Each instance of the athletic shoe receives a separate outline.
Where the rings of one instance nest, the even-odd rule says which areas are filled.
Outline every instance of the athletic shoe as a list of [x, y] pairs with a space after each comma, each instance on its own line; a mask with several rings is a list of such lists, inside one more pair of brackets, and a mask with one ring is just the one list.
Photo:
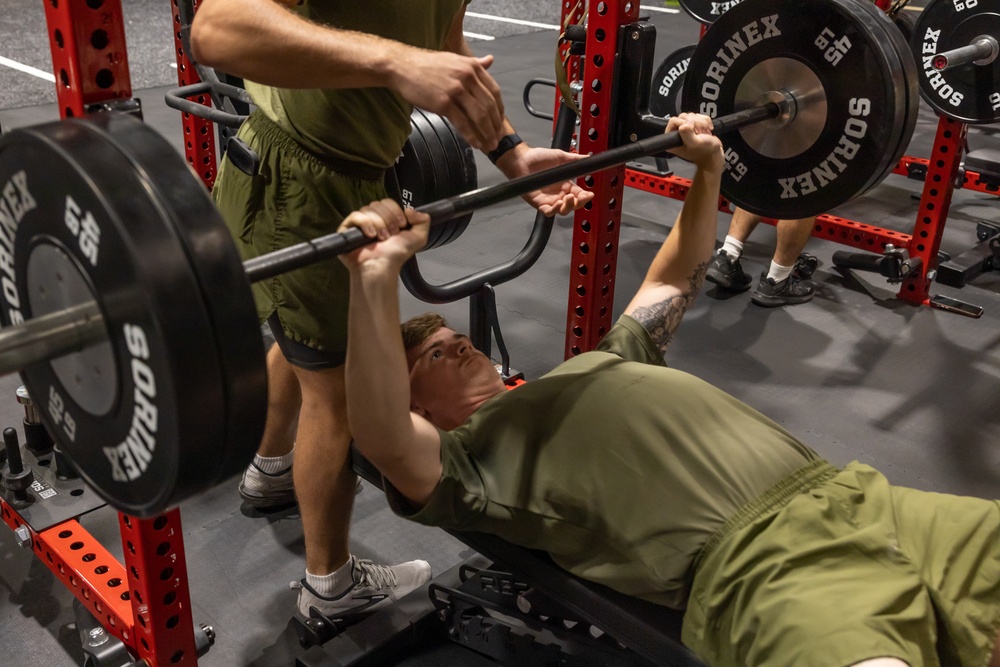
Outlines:
[[774, 307], [804, 303], [813, 299], [814, 289], [811, 284], [798, 280], [792, 275], [781, 281], [777, 282], [767, 276], [765, 271], [762, 275], [751, 297], [751, 302], [764, 307]]
[[739, 259], [731, 260], [725, 250], [720, 248], [712, 259], [705, 278], [723, 289], [736, 292], [744, 292], [751, 286], [752, 280], [751, 276], [744, 272], [740, 263]]
[[239, 493], [246, 503], [256, 509], [267, 509], [296, 504], [291, 467], [274, 474], [262, 472], [255, 464], [251, 463], [245, 470], [239, 486]]
[[351, 556], [351, 570], [353, 582], [345, 591], [330, 597], [319, 594], [303, 580], [291, 583], [290, 588], [299, 590], [297, 608], [302, 617], [307, 619], [318, 615], [327, 619], [334, 619], [359, 614], [368, 614], [391, 604], [430, 580], [431, 568], [426, 561], [416, 560], [390, 566], [376, 564], [372, 561]]
[[806, 281], [810, 279], [815, 271], [819, 264], [819, 260], [814, 255], [807, 253], [802, 253], [796, 260], [794, 265], [792, 274], [800, 281]]
[[[245, 471], [239, 487], [240, 495], [248, 505], [258, 510], [266, 510], [288, 506], [298, 503], [294, 492], [291, 466], [278, 473], [270, 474], [262, 471], [252, 462]], [[356, 481], [356, 495], [361, 493], [363, 489], [362, 482], [359, 476]]]

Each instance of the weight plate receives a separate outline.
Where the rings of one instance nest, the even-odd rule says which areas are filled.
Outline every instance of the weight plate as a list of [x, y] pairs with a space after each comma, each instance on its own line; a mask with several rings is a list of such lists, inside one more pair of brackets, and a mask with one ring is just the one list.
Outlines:
[[148, 194], [152, 186], [90, 120], [72, 120], [17, 130], [0, 137], [0, 189], [5, 196], [0, 208], [0, 247], [5, 255], [0, 313], [7, 324], [32, 317], [31, 305], [46, 297], [27, 291], [41, 284], [36, 277], [28, 279], [28, 264], [50, 257], [66, 257], [53, 268], [72, 266], [77, 275], [63, 277], [87, 288], [64, 292], [64, 300], [71, 301], [88, 293], [101, 306], [115, 363], [99, 372], [112, 374], [117, 385], [110, 410], [96, 415], [80, 404], [49, 362], [40, 362], [22, 370], [22, 376], [50, 432], [96, 492], [116, 508], [142, 517], [155, 514], [205, 486], [214, 476], [224, 432], [222, 373], [210, 322], [184, 250], [156, 202]]
[[[433, 175], [431, 181], [434, 186], [423, 194], [431, 201], [442, 200], [448, 191], [450, 176], [447, 165], [447, 159], [440, 141], [421, 110], [415, 109], [411, 115], [411, 122], [412, 132], [420, 138], [414, 142], [414, 147], [421, 147], [429, 156], [428, 162]], [[435, 225], [430, 229], [426, 249], [438, 247], [450, 231], [447, 226]]]
[[1000, 57], [987, 64], [965, 64], [940, 72], [931, 66], [932, 57], [937, 54], [969, 45], [978, 37], [985, 35], [1000, 37], [1000, 0], [932, 0], [920, 14], [914, 26], [911, 46], [919, 67], [918, 82], [921, 95], [927, 104], [943, 115], [970, 124], [996, 123], [1000, 118]]
[[[435, 178], [435, 170], [432, 163], [433, 157], [423, 138], [423, 133], [416, 127], [416, 122], [422, 122], [422, 118], [415, 122], [416, 115], [411, 112], [411, 132], [394, 167], [404, 207], [413, 209], [436, 200], [435, 194], [438, 188]], [[438, 233], [432, 228], [429, 233], [428, 246]]]
[[[722, 139], [726, 147], [727, 170], [723, 178], [723, 194], [738, 205], [758, 214], [787, 218], [801, 218], [823, 213], [867, 190], [881, 174], [887, 155], [898, 147], [907, 104], [905, 89], [894, 81], [900, 73], [899, 60], [881, 28], [873, 29], [867, 16], [851, 8], [858, 3], [829, 0], [817, 0], [806, 5], [788, 0], [774, 0], [766, 3], [746, 2], [733, 6], [720, 16], [700, 41], [690, 61], [683, 92], [684, 108], [717, 117], [757, 105], [766, 100], [749, 100], [744, 78], [763, 77], [769, 70], [789, 69], [780, 63], [764, 64], [773, 59], [792, 59], [802, 64], [809, 75], [783, 82], [780, 90], [796, 98], [797, 112], [788, 124], [773, 131], [798, 136], [815, 135], [817, 125], [823, 126], [814, 143], [792, 157], [774, 159], [760, 152], [760, 145], [752, 145], [742, 132], [730, 132]], [[825, 119], [808, 107], [826, 104]]]
[[885, 129], [887, 134], [886, 144], [888, 148], [872, 171], [872, 177], [864, 192], [878, 184], [894, 169], [908, 144], [916, 123], [919, 106], [915, 77], [916, 67], [908, 48], [898, 28], [888, 16], [871, 2], [858, 2], [849, 4], [850, 11], [865, 29], [885, 37], [880, 42], [882, 59], [880, 66], [891, 72], [900, 73], [892, 79], [894, 85], [895, 115], [893, 124]]
[[711, 0], [680, 0], [680, 5], [692, 18], [701, 23], [708, 25], [712, 24], [721, 15], [732, 7], [738, 4], [742, 0], [727, 0], [720, 2], [715, 2]]
[[[244, 470], [252, 459], [263, 433], [267, 404], [267, 377], [264, 347], [252, 292], [240, 257], [228, 229], [203, 184], [193, 176], [176, 150], [149, 127], [124, 114], [110, 114], [95, 120], [151, 185], [150, 194], [158, 200], [159, 206], [184, 248], [214, 332], [209, 341], [215, 341], [223, 375], [225, 437], [219, 444], [221, 458], [214, 472], [214, 483]], [[184, 458], [181, 464], [205, 468], [204, 460]], [[179, 473], [185, 477], [193, 473], [182, 467]]]
[[904, 40], [909, 44], [912, 36], [915, 23], [916, 20], [912, 12], [906, 11], [905, 7], [895, 14], [892, 18], [894, 24], [900, 32]]
[[[474, 190], [478, 185], [478, 172], [475, 161], [474, 150], [458, 133], [448, 120], [442, 116], [418, 109], [424, 116], [441, 142], [449, 165], [450, 177], [446, 197], [450, 197]], [[445, 223], [449, 233], [443, 234], [436, 247], [448, 244], [460, 237], [470, 223], [473, 213], [469, 213]]]
[[892, 48], [887, 54], [889, 62], [894, 55], [900, 69], [893, 65], [891, 71], [902, 72], [892, 78], [896, 85], [896, 98], [901, 101], [901, 113], [897, 113], [898, 125], [898, 139], [894, 150], [887, 152], [880, 171], [876, 173], [868, 189], [879, 183], [893, 171], [908, 147], [917, 123], [919, 112], [919, 93], [917, 81], [917, 66], [913, 58], [903, 29], [907, 23], [898, 16], [891, 18], [874, 4], [863, 2], [858, 4], [856, 9], [869, 15], [874, 22], [874, 26], [882, 29], [887, 39], [883, 44]]
[[652, 114], [662, 117], [668, 117], [679, 114], [682, 108], [681, 94], [690, 59], [697, 45], [691, 45], [681, 48], [668, 55], [660, 64], [652, 77], [650, 95], [649, 109]]

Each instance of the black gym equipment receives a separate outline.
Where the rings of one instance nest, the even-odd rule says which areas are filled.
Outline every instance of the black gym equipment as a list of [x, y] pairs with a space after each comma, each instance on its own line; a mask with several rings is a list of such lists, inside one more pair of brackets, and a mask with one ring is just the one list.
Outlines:
[[663, 117], [667, 117], [678, 114], [683, 110], [681, 98], [681, 93], [691, 57], [697, 45], [690, 45], [681, 48], [669, 54], [662, 60], [652, 77], [650, 92], [649, 110], [652, 114]]

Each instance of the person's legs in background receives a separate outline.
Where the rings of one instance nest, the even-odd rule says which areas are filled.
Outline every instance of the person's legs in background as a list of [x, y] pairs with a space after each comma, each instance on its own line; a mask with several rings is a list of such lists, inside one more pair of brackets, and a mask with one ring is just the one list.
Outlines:
[[[815, 218], [793, 220], [779, 220], [776, 225], [777, 237], [775, 253], [767, 272], [763, 273], [752, 296], [752, 302], [764, 306], [776, 306], [803, 303], [812, 299], [814, 289], [811, 285], [794, 274], [796, 263], [810, 237]], [[761, 220], [760, 216], [737, 207], [733, 214], [729, 230], [722, 246], [716, 253], [707, 273], [707, 279], [727, 291], [742, 292], [750, 288], [753, 278], [743, 270], [740, 260], [743, 252], [744, 244]]]
[[778, 220], [777, 225], [777, 238], [775, 252], [768, 270], [760, 279], [751, 297], [752, 302], [760, 306], [771, 307], [804, 303], [813, 298], [814, 288], [809, 281], [799, 279], [793, 274], [796, 263], [811, 235], [815, 217], [793, 220]]

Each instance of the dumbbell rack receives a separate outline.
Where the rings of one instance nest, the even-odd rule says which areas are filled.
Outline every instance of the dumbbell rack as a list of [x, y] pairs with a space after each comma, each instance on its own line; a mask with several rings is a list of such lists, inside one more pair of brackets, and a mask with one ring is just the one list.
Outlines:
[[[122, 563], [73, 517], [50, 526], [33, 527], [9, 501], [0, 497], [0, 518], [17, 534], [18, 542], [31, 549], [103, 628], [105, 633], [123, 643], [132, 657], [152, 667], [196, 665], [198, 659], [188, 583], [180, 513], [176, 508], [156, 517], [138, 518], [119, 512], [119, 525], [124, 555]], [[104, 111], [141, 113], [138, 103], [132, 97], [121, 0], [53, 0], [44, 3], [60, 114], [64, 119]], [[210, 123], [185, 115], [184, 126], [189, 163], [198, 166], [203, 180], [214, 180], [215, 156]], [[181, 86], [189, 82], [192, 70], [180, 47], [180, 34], [175, 32], [178, 49], [178, 69]]]

